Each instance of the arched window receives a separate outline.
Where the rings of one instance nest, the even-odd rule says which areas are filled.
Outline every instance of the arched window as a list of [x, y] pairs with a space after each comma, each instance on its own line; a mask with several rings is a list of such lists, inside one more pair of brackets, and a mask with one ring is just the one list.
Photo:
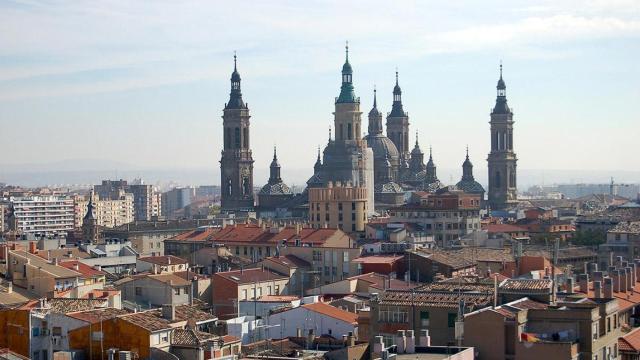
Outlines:
[[229, 178], [227, 181], [227, 195], [231, 196], [232, 194], [232, 188], [233, 188], [231, 179]]
[[235, 134], [234, 147], [236, 148], [240, 148], [241, 143], [241, 139], [240, 128], [236, 127], [234, 130]]
[[246, 128], [243, 128], [243, 147], [247, 149], [249, 148], [249, 135], [248, 128], [244, 127]]
[[408, 137], [408, 133], [405, 133], [404, 136], [404, 143], [402, 145], [402, 149], [399, 151], [406, 151], [406, 150], [408, 147], [409, 141]]
[[340, 140], [344, 140], [344, 133], [343, 124], [340, 124], [339, 131], [339, 138]]
[[509, 145], [509, 150], [513, 150], [513, 134], [511, 130], [509, 133], [509, 141], [508, 139]]
[[497, 171], [495, 175], [495, 188], [500, 188], [501, 186], [501, 176], [499, 171]]
[[347, 125], [348, 139], [348, 140], [352, 140], [352, 123], [349, 122]]
[[491, 144], [492, 150], [497, 150], [497, 133], [495, 132], [493, 132], [492, 137], [492, 146]]

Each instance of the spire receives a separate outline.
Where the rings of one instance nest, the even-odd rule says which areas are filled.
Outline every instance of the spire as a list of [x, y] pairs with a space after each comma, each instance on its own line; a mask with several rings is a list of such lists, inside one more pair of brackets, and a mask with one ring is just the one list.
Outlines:
[[429, 162], [433, 164], [432, 151], [432, 147], [430, 144], [429, 149]]
[[234, 69], [231, 76], [231, 89], [229, 102], [226, 105], [225, 109], [240, 109], [247, 108], [242, 99], [241, 86], [241, 78], [239, 73], [237, 69], [237, 56], [234, 50]]
[[314, 165], [314, 174], [317, 174], [321, 168], [322, 166], [320, 148], [320, 146], [318, 146], [317, 153], [317, 157], [316, 162]]
[[403, 109], [402, 98], [401, 100], [402, 93], [401, 89], [399, 85], [398, 75], [398, 71], [396, 67], [395, 78], [396, 76], [396, 82], [393, 91], [393, 101], [392, 110], [389, 115], [389, 117], [402, 117], [406, 116], [406, 115]]
[[269, 184], [274, 184], [282, 182], [280, 175], [280, 170], [281, 168], [277, 158], [277, 152], [275, 144], [274, 146], [274, 154], [273, 159], [270, 166], [270, 173]]
[[87, 206], [87, 211], [83, 219], [83, 223], [86, 222], [90, 222], [90, 221], [95, 219], [94, 214], [94, 206], [93, 202], [94, 194], [93, 189], [90, 194], [89, 202]]
[[331, 126], [329, 126], [329, 130], [328, 143], [331, 143], [332, 139], [332, 131]]
[[352, 81], [353, 70], [349, 62], [349, 51], [348, 40], [345, 47], [345, 62], [342, 68], [342, 82], [340, 94], [338, 98], [336, 99], [336, 103], [355, 103], [360, 101], [356, 98]]
[[383, 133], [382, 115], [377, 108], [377, 102], [376, 89], [374, 84], [374, 98], [373, 107], [369, 113], [368, 117], [369, 121], [368, 131], [369, 135], [377, 135]]
[[426, 165], [426, 176], [425, 181], [430, 184], [435, 182], [438, 181], [436, 173], [436, 168], [432, 155], [432, 148], [433, 147], [429, 146], [429, 159]]
[[500, 76], [496, 87], [497, 91], [497, 95], [496, 104], [493, 110], [493, 113], [498, 114], [506, 114], [511, 112], [507, 104], [506, 93], [506, 86], [505, 82], [503, 78], [503, 67], [502, 62], [500, 62], [499, 71]]
[[469, 152], [468, 147], [467, 145], [466, 152], [466, 156], [465, 161], [464, 161], [462, 166], [463, 170], [463, 174], [462, 179], [464, 181], [470, 180], [472, 181], [474, 180], [473, 171], [473, 166], [469, 158]]

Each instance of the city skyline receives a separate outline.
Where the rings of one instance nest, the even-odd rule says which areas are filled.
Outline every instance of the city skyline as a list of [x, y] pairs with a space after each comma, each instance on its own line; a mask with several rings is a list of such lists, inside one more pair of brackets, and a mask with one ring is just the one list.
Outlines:
[[[346, 4], [344, 9], [312, 3], [307, 9], [281, 3], [268, 11], [280, 11], [286, 17], [274, 24], [259, 19], [260, 7], [245, 10], [246, 20], [215, 35], [204, 25], [205, 34], [174, 27], [184, 22], [205, 22], [213, 10], [163, 4], [134, 24], [127, 17], [146, 11], [143, 6], [127, 4], [66, 6], [53, 8], [37, 3], [4, 3], [4, 26], [15, 35], [1, 40], [4, 60], [0, 66], [0, 116], [6, 133], [31, 135], [29, 150], [16, 152], [25, 142], [21, 136], [9, 136], [0, 147], [5, 155], [1, 164], [55, 163], [63, 160], [90, 159], [128, 163], [140, 169], [178, 168], [217, 169], [222, 140], [220, 112], [228, 98], [228, 78], [233, 66], [233, 51], [238, 50], [238, 65], [243, 78], [243, 93], [252, 113], [253, 149], [256, 169], [267, 169], [274, 143], [278, 145], [283, 178], [289, 182], [288, 169], [313, 171], [317, 146], [326, 144], [333, 100], [338, 95], [344, 40], [350, 41], [356, 95], [360, 97], [363, 113], [372, 108], [374, 83], [378, 90], [378, 106], [383, 113], [390, 111], [395, 70], [398, 66], [405, 107], [409, 113], [412, 133], [418, 129], [423, 150], [432, 144], [438, 169], [460, 169], [467, 144], [477, 177], [486, 177], [489, 110], [494, 102], [499, 60], [503, 60], [510, 104], [514, 109], [516, 124], [514, 139], [521, 169], [632, 170], [639, 167], [640, 160], [625, 155], [633, 153], [633, 135], [640, 131], [633, 99], [637, 97], [638, 66], [631, 62], [639, 47], [633, 42], [640, 34], [637, 3], [623, 2], [591, 2], [577, 10], [572, 9], [571, 2], [525, 7], [518, 3], [490, 10], [490, 16], [472, 19], [473, 5], [423, 6], [403, 2], [374, 28], [367, 27], [367, 20], [377, 11]], [[437, 20], [435, 15], [456, 12], [466, 21], [464, 27], [451, 20]], [[69, 34], [75, 24], [99, 31], [89, 37]], [[310, 9], [336, 15], [305, 24]], [[231, 6], [216, 14], [222, 23], [235, 25], [222, 14], [239, 10]], [[44, 32], [22, 31], [31, 21], [39, 21]], [[163, 30], [151, 43], [152, 29]], [[342, 32], [334, 27], [345, 20]], [[267, 180], [256, 177], [256, 186]], [[56, 18], [66, 7], [69, 13]], [[390, 5], [380, 3], [377, 10]], [[53, 41], [60, 34], [62, 42]], [[295, 27], [301, 34], [288, 30]]]

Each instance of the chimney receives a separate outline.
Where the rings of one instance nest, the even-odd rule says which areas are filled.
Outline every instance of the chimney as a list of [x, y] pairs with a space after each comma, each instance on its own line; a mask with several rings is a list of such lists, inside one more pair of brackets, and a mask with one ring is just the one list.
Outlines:
[[384, 349], [384, 343], [383, 336], [376, 336], [374, 341], [373, 348], [373, 353], [376, 354], [382, 354], [382, 352]]
[[594, 271], [592, 275], [593, 277], [593, 281], [598, 281], [602, 282], [604, 277], [604, 275], [602, 271]]
[[79, 271], [79, 265], [77, 262], [73, 264], [73, 268], [75, 271]]
[[566, 288], [565, 292], [568, 294], [573, 294], [574, 290], [574, 278], [572, 277], [568, 277], [566, 281]]
[[603, 294], [602, 293], [602, 286], [600, 281], [595, 281], [593, 282], [594, 294], [594, 298], [598, 299], [602, 298]]
[[97, 264], [93, 266], [94, 269], [98, 271], [101, 271], [101, 265]]
[[598, 268], [597, 263], [593, 262], [591, 263], [589, 263], [589, 274], [592, 275], [593, 275], [594, 272], [598, 270]]
[[416, 347], [415, 338], [415, 334], [414, 330], [407, 330], [406, 333], [406, 353], [409, 354], [414, 354], [415, 352], [415, 345]]
[[57, 257], [52, 259], [54, 260], [52, 261], [53, 265], [59, 265], [58, 259]]
[[620, 292], [620, 272], [619, 270], [615, 270], [611, 273], [613, 274], [612, 278], [613, 284], [613, 292]]
[[428, 347], [431, 345], [430, 342], [429, 330], [425, 329], [421, 329], [420, 332], [420, 343], [419, 345], [424, 347]]
[[352, 331], [349, 331], [347, 335], [347, 346], [351, 347], [354, 346], [355, 346], [355, 338]]
[[589, 289], [589, 278], [588, 274], [580, 274], [579, 276], [578, 283], [579, 281], [580, 292], [587, 294]]
[[37, 252], [36, 243], [34, 241], [30, 241], [29, 244], [29, 252], [33, 254], [36, 254]]
[[406, 349], [406, 341], [405, 330], [399, 330], [397, 331], [396, 340], [396, 344], [397, 354], [401, 354], [405, 353]]
[[613, 283], [612, 278], [608, 277], [604, 279], [604, 298], [610, 299], [613, 298]]
[[616, 265], [617, 267], [621, 267], [622, 266], [623, 258], [622, 256], [617, 256], [616, 259]]
[[636, 282], [640, 281], [640, 259], [636, 259], [634, 260], [635, 270], [635, 274]]
[[7, 285], [7, 294], [9, 294], [13, 293], [13, 286], [12, 282], [8, 282]]
[[635, 283], [634, 279], [635, 273], [632, 267], [628, 266], [625, 268], [627, 279], [627, 283], [626, 288], [627, 286], [627, 291], [632, 292], [633, 292], [633, 290]]
[[627, 272], [625, 268], [621, 268], [619, 271], [620, 275], [619, 279], [620, 285], [619, 285], [621, 293], [622, 292], [627, 292]]
[[170, 304], [166, 304], [162, 305], [162, 317], [167, 320], [170, 321], [175, 321], [175, 306]]

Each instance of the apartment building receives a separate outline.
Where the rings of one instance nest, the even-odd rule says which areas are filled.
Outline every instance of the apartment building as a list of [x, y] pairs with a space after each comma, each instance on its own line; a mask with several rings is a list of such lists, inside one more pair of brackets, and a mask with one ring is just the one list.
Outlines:
[[309, 221], [312, 227], [317, 228], [322, 228], [327, 227], [340, 229], [347, 232], [364, 232], [368, 217], [367, 216], [369, 209], [373, 204], [368, 204], [368, 189], [365, 187], [356, 187], [349, 184], [333, 183], [329, 182], [326, 187], [313, 188], [309, 188]]
[[[95, 194], [93, 196], [93, 202], [94, 216], [97, 221], [97, 226], [109, 228], [117, 227], [134, 221], [134, 195], [121, 191], [119, 195], [105, 198]], [[88, 196], [74, 196], [75, 228], [81, 228], [83, 224], [83, 219], [87, 211], [89, 200]]]
[[530, 359], [596, 359], [600, 360], [619, 358], [618, 339], [622, 335], [621, 326], [617, 318], [618, 305], [617, 300], [612, 298], [584, 299], [560, 301], [554, 306], [524, 298], [494, 308], [489, 307], [464, 315], [464, 346], [474, 346], [477, 352], [477, 359], [511, 359], [515, 360]]
[[41, 234], [46, 235], [65, 234], [74, 229], [74, 203], [72, 198], [65, 196], [27, 196], [23, 197], [9, 197], [8, 204], [10, 208], [9, 221], [10, 226], [16, 226], [17, 231], [28, 234]]
[[481, 200], [479, 194], [470, 194], [459, 190], [444, 188], [435, 193], [431, 193], [420, 198], [418, 202], [414, 202], [390, 209], [390, 221], [394, 222], [413, 223], [421, 225], [427, 236], [433, 236], [437, 244], [442, 247], [449, 247], [454, 240], [480, 229], [480, 206]]
[[137, 221], [148, 221], [161, 215], [162, 198], [161, 194], [157, 192], [153, 186], [144, 184], [141, 179], [136, 179], [133, 184], [129, 184], [126, 180], [103, 180], [101, 184], [94, 186], [94, 191], [101, 199], [114, 198], [120, 197], [122, 192], [134, 195], [133, 196], [134, 219]]

